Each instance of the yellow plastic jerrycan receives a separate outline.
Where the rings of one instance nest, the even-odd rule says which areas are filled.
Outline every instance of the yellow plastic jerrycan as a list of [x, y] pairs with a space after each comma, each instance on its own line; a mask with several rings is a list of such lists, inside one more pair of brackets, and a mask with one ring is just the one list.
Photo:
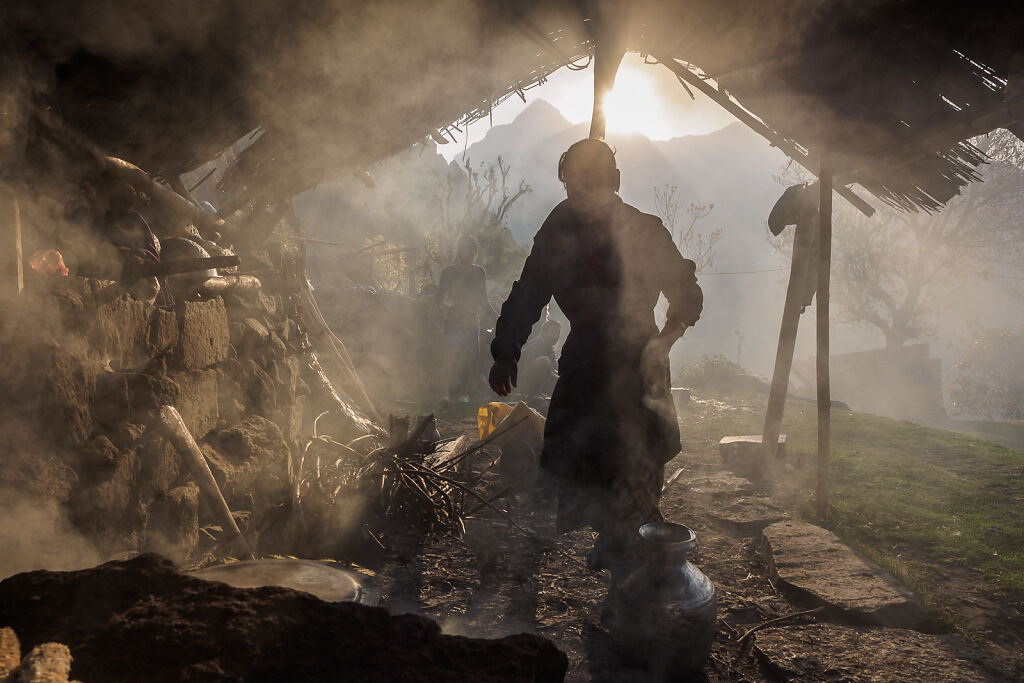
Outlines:
[[479, 435], [479, 439], [483, 439], [490, 435], [496, 428], [499, 423], [512, 412], [513, 406], [509, 404], [500, 402], [492, 402], [479, 406], [477, 413], [477, 423]]

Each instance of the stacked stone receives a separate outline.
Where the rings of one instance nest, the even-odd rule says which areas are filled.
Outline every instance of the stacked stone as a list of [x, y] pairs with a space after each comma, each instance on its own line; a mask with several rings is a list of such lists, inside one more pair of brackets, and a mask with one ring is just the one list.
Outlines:
[[162, 309], [134, 299], [114, 283], [71, 277], [58, 288], [22, 294], [0, 321], [0, 351], [7, 360], [0, 368], [0, 379], [7, 390], [0, 399], [0, 419], [8, 436], [0, 446], [0, 488], [57, 502], [104, 557], [121, 551], [159, 551], [180, 561], [195, 555], [200, 542], [199, 519], [212, 520], [202, 511], [199, 491], [155, 420], [161, 405], [174, 405], [204, 452], [232, 510], [253, 510], [255, 505], [285, 496], [288, 456], [312, 433], [313, 398], [302, 376], [308, 346], [301, 337], [297, 309], [269, 291], [243, 291], [201, 301], [180, 302], [174, 309]]
[[0, 628], [0, 683], [68, 683], [72, 658], [68, 647], [60, 643], [48, 642], [35, 646], [22, 660], [20, 644], [14, 631], [9, 628]]

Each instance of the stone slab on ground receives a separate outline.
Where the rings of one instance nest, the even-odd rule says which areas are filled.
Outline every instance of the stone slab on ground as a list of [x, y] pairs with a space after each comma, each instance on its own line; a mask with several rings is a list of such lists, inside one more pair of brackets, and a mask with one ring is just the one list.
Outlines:
[[683, 474], [678, 481], [693, 493], [700, 495], [708, 495], [715, 499], [731, 499], [737, 496], [753, 494], [755, 486], [750, 480], [736, 476], [728, 471], [722, 470], [721, 471], [690, 476]]
[[997, 677], [994, 663], [967, 639], [958, 635], [932, 635], [901, 629], [855, 628], [823, 623], [763, 629], [755, 635], [755, 647], [759, 656], [766, 665], [785, 677], [793, 677], [802, 681], [884, 681], [896, 683], [941, 682], [984, 682]]
[[920, 628], [926, 620], [922, 607], [912, 595], [883, 570], [867, 562], [842, 543], [836, 535], [825, 529], [799, 521], [783, 521], [766, 527], [763, 532], [763, 548], [772, 575], [780, 587], [811, 603], [825, 606], [854, 620], [900, 628]]
[[722, 507], [709, 509], [707, 513], [710, 518], [729, 531], [744, 537], [752, 537], [761, 534], [764, 528], [772, 524], [788, 519], [789, 515], [781, 508], [773, 503], [770, 498], [757, 495], [741, 497]]
[[690, 388], [680, 387], [672, 387], [671, 391], [674, 404], [677, 409], [687, 406], [690, 402], [692, 391]]
[[[741, 476], [756, 480], [763, 478], [765, 471], [765, 464], [762, 449], [762, 435], [747, 435], [745, 436], [726, 436], [719, 440], [719, 452], [723, 463], [727, 467]], [[785, 458], [786, 434], [780, 434], [778, 438], [778, 445], [776, 453], [776, 459]]]

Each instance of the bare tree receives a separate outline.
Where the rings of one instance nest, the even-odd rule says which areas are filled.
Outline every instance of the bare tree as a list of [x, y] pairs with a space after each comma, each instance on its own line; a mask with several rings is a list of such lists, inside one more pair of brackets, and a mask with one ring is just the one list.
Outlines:
[[711, 213], [714, 207], [713, 203], [705, 204], [690, 202], [685, 208], [690, 221], [683, 227], [678, 226], [679, 211], [682, 201], [678, 192], [678, 186], [667, 184], [654, 188], [655, 200], [655, 210], [671, 234], [674, 241], [682, 254], [695, 262], [699, 273], [712, 265], [715, 245], [721, 238], [723, 232], [721, 228], [706, 233], [696, 230], [697, 223]]
[[479, 240], [481, 263], [487, 267], [492, 281], [500, 290], [509, 273], [520, 268], [526, 252], [516, 245], [506, 224], [508, 212], [524, 196], [533, 190], [523, 179], [516, 186], [510, 187], [510, 165], [499, 155], [495, 164], [483, 163], [475, 164], [470, 160], [450, 165], [444, 175], [438, 175], [436, 199], [439, 207], [440, 222], [437, 232], [426, 236], [428, 258], [421, 270], [433, 271], [442, 268], [453, 260], [458, 239], [465, 234], [473, 234]]
[[[869, 219], [845, 202], [836, 202], [833, 220], [834, 238], [832, 293], [838, 319], [852, 324], [873, 327], [884, 336], [887, 348], [897, 348], [913, 340], [928, 338], [934, 333], [929, 321], [934, 314], [956, 302], [958, 293], [969, 283], [997, 273], [1024, 267], [1024, 243], [1021, 239], [1020, 217], [1024, 211], [1024, 169], [1010, 161], [994, 160], [983, 169], [984, 182], [970, 184], [939, 213], [905, 213], [884, 207]], [[789, 229], [773, 242], [782, 252], [791, 255], [793, 232]], [[988, 144], [1003, 143], [1001, 133], [995, 133]]]
[[452, 250], [459, 236], [468, 233], [480, 235], [505, 227], [508, 211], [524, 196], [533, 190], [523, 179], [514, 190], [509, 187], [509, 175], [511, 168], [499, 154], [496, 164], [474, 164], [468, 159], [461, 164], [453, 164], [444, 177], [438, 177], [437, 199], [440, 211], [442, 231]]

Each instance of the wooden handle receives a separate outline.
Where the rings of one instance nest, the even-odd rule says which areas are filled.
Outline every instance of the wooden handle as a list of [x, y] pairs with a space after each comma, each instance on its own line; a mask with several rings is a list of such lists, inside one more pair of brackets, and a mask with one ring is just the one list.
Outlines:
[[173, 406], [165, 405], [159, 411], [160, 420], [168, 430], [172, 444], [188, 465], [199, 486], [222, 519], [222, 523], [240, 539], [251, 560], [256, 558], [236, 523], [208, 464], [197, 443], [185, 425], [178, 411]]

